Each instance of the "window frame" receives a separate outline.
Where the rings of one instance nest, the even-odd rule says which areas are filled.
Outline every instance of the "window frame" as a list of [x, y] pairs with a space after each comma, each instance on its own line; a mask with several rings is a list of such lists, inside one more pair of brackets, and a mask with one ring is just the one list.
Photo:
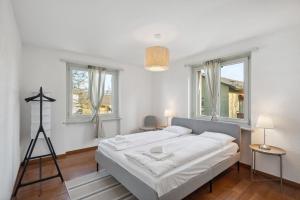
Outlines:
[[[72, 70], [77, 70], [88, 71], [88, 65], [84, 65], [72, 63], [67, 63], [66, 71], [66, 78], [67, 82], [66, 87], [67, 90], [66, 95], [66, 116], [67, 122], [90, 122], [91, 120], [91, 115], [72, 114], [73, 103], [72, 92], [73, 85], [72, 76]], [[101, 114], [99, 115], [101, 119], [108, 119], [119, 118], [119, 81], [119, 70], [112, 69], [108, 68], [106, 68], [106, 73], [112, 75], [112, 113]]]
[[[231, 122], [240, 124], [245, 125], [250, 125], [250, 121], [251, 117], [250, 113], [251, 109], [251, 105], [250, 101], [251, 97], [250, 82], [250, 71], [250, 64], [251, 58], [250, 60], [250, 55], [246, 55], [248, 56], [243, 56], [231, 58], [222, 59], [221, 62], [219, 81], [220, 84], [221, 82], [221, 68], [222, 66], [231, 65], [243, 62], [244, 64], [244, 92], [245, 96], [244, 107], [244, 119], [233, 118], [225, 117], [220, 116], [220, 110], [221, 106], [220, 101], [220, 91], [219, 89], [218, 100], [218, 114], [217, 121]], [[199, 114], [199, 107], [200, 109], [199, 102], [200, 104], [199, 97], [199, 92], [197, 92], [199, 81], [197, 77], [200, 70], [204, 68], [203, 64], [199, 66], [192, 66], [191, 69], [191, 99], [190, 103], [191, 103], [190, 117], [192, 118], [210, 120], [212, 116], [200, 115]]]

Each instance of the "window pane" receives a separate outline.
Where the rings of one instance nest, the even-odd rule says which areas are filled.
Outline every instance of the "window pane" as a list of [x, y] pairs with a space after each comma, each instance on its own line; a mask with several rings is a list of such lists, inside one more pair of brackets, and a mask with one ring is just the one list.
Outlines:
[[100, 109], [100, 114], [105, 114], [112, 113], [112, 83], [113, 79], [112, 74], [106, 74], [105, 78], [104, 93], [103, 99], [102, 102]]
[[88, 71], [78, 70], [72, 70], [72, 81], [73, 85], [72, 92], [72, 114], [79, 115], [91, 115], [91, 107], [88, 95], [89, 81], [88, 75]]
[[244, 67], [244, 63], [237, 63], [239, 64], [226, 65], [221, 67], [221, 75], [220, 98], [220, 115], [223, 117], [235, 118], [244, 119]]
[[210, 111], [209, 101], [208, 98], [206, 84], [206, 75], [203, 69], [199, 71], [198, 72], [197, 76], [198, 82], [198, 101], [197, 103], [198, 107], [197, 111], [198, 115], [210, 115], [211, 112]]
[[[89, 98], [88, 89], [89, 91], [89, 74], [87, 70], [74, 69], [73, 71], [72, 69], [72, 86], [73, 84], [72, 93], [72, 115], [87, 115], [87, 116], [92, 114], [92, 110]], [[107, 114], [112, 113], [112, 105], [113, 99], [112, 101], [113, 95], [112, 97], [113, 91], [112, 93], [113, 83], [113, 75], [111, 74], [106, 74], [105, 77], [104, 94], [101, 106], [100, 105], [99, 112], [101, 114]]]

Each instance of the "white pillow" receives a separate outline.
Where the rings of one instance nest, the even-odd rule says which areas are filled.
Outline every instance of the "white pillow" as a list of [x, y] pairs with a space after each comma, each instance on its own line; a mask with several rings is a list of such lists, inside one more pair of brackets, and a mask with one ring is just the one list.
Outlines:
[[186, 128], [187, 127], [177, 126], [169, 126], [163, 129], [166, 131], [167, 131], [178, 134], [179, 135], [189, 134], [192, 133], [192, 129]]
[[235, 140], [237, 139], [229, 135], [223, 133], [211, 132], [206, 131], [199, 135], [205, 137], [219, 141], [224, 145], [228, 144], [234, 141]]

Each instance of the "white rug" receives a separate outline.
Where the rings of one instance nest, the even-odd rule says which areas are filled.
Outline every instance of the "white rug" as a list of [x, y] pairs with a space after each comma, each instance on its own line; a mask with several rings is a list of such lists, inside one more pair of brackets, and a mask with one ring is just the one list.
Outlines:
[[104, 170], [100, 170], [102, 171], [92, 173], [81, 177], [79, 177], [69, 181], [65, 181], [66, 186], [71, 200], [138, 200], [132, 194], [115, 179]]

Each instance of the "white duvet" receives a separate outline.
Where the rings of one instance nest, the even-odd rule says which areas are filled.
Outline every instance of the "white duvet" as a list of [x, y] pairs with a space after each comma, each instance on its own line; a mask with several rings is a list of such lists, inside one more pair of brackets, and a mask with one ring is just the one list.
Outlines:
[[150, 171], [140, 164], [132, 162], [125, 156], [125, 153], [132, 152], [141, 152], [146, 149], [150, 149], [159, 145], [164, 146], [169, 143], [177, 141], [181, 141], [186, 138], [190, 138], [194, 141], [197, 135], [190, 134], [186, 134], [186, 135], [178, 137], [173, 138], [166, 140], [145, 145], [131, 148], [123, 151], [116, 151], [109, 147], [103, 145], [99, 145], [98, 149], [105, 155], [116, 162], [125, 169], [129, 172], [134, 175], [141, 180], [158, 193], [158, 196], [162, 196], [177, 187], [194, 177], [204, 172], [209, 168], [222, 161], [236, 154], [239, 146], [235, 143], [231, 143], [215, 151], [211, 151], [206, 155], [195, 159], [171, 170], [164, 174], [160, 176], [154, 176]]
[[118, 151], [124, 150], [135, 147], [149, 144], [160, 141], [166, 140], [172, 138], [178, 137], [179, 135], [175, 133], [167, 131], [161, 130], [157, 131], [152, 131], [139, 133], [126, 135], [122, 136], [124, 137], [123, 141], [115, 141], [115, 138], [112, 138], [101, 140], [99, 144], [100, 146], [103, 145], [107, 146], [112, 149]]
[[192, 137], [184, 137], [179, 140], [177, 140], [167, 143], [163, 144], [164, 153], [172, 153], [172, 156], [166, 159], [158, 161], [144, 154], [150, 150], [145, 148], [145, 149], [138, 151], [131, 151], [124, 153], [128, 160], [148, 170], [154, 176], [160, 176], [177, 167], [181, 166], [198, 158], [206, 155], [221, 148], [225, 145], [221, 142], [211, 138], [203, 137], [199, 136]]

